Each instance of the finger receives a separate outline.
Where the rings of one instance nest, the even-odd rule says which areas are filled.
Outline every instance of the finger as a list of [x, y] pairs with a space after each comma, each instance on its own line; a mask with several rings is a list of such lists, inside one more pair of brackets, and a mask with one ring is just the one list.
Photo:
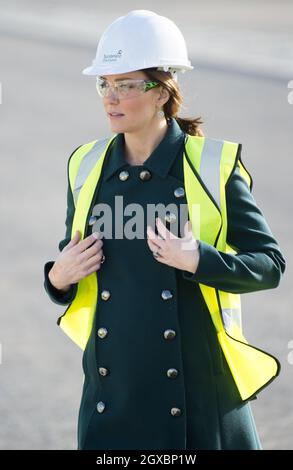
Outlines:
[[152, 239], [156, 239], [156, 235], [154, 231], [151, 226], [147, 226], [147, 236]]
[[156, 224], [159, 235], [160, 235], [165, 239], [169, 238], [168, 237], [168, 232], [170, 233], [159, 217], [157, 217], [156, 220]]
[[164, 248], [163, 248], [158, 244], [155, 242], [157, 241], [149, 238], [148, 238], [147, 242], [148, 242], [149, 249], [153, 252], [159, 252], [161, 256], [164, 256]]
[[158, 245], [156, 245], [156, 240], [157, 238], [155, 234], [151, 228], [149, 226], [147, 229], [147, 239], [149, 246], [153, 247], [151, 248], [157, 247], [158, 249]]
[[185, 223], [184, 228], [184, 236], [188, 238], [190, 236], [190, 232], [192, 232], [191, 221], [189, 220]]
[[84, 264], [83, 269], [88, 270], [92, 268], [92, 267], [98, 265], [96, 264], [101, 264], [101, 261], [103, 256], [103, 252], [101, 249], [97, 254], [93, 256], [89, 259], [88, 259], [86, 263]]
[[151, 251], [156, 251], [161, 250], [160, 246], [156, 244], [156, 242], [151, 239], [149, 239], [147, 240], [148, 244], [148, 245]]
[[78, 242], [80, 238], [80, 232], [77, 230], [74, 235], [72, 239], [69, 242], [63, 249], [62, 251], [66, 251], [70, 248], [76, 245]]
[[167, 264], [163, 256], [160, 254], [160, 256], [154, 256], [154, 259], [158, 262], [162, 263], [163, 264]]
[[97, 262], [93, 264], [89, 267], [82, 272], [84, 272], [84, 276], [87, 276], [99, 270], [101, 266], [101, 262]]
[[151, 246], [163, 249], [164, 248], [165, 240], [162, 239], [157, 236], [154, 232], [151, 227], [148, 226], [147, 230], [148, 238], [149, 242], [150, 240]]
[[100, 250], [101, 250], [103, 245], [103, 241], [99, 239], [98, 239], [89, 247], [85, 250], [79, 255], [79, 259], [83, 262], [88, 260], [92, 257], [98, 254]]
[[154, 243], [152, 246], [150, 242], [149, 246], [150, 250], [153, 254], [154, 256], [154, 253], [159, 253], [159, 257], [155, 256], [153, 257], [157, 260], [163, 261], [164, 257], [164, 254], [162, 250], [157, 246]]
[[192, 250], [196, 248], [198, 248], [198, 242], [194, 236], [193, 234], [191, 221], [189, 220], [185, 223], [184, 228], [185, 235], [184, 238], [184, 242], [182, 246], [182, 249], [185, 250]]
[[173, 233], [168, 230], [159, 217], [157, 218], [156, 219], [156, 224], [158, 231], [159, 235], [161, 235], [164, 240], [177, 238]]
[[85, 250], [90, 246], [98, 239], [100, 239], [100, 235], [99, 232], [93, 232], [93, 233], [78, 243], [77, 248], [79, 253], [83, 252]]
[[185, 232], [185, 237], [186, 239], [191, 241], [195, 239], [195, 237], [193, 233], [192, 224], [190, 220], [189, 220], [187, 224], [186, 223]]

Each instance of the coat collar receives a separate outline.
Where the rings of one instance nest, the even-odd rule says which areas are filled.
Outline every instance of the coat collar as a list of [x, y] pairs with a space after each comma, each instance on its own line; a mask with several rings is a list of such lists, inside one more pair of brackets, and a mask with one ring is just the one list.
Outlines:
[[[175, 118], [171, 118], [166, 135], [142, 165], [145, 168], [163, 178], [167, 176], [176, 157], [180, 147], [183, 143], [186, 134], [181, 129]], [[116, 135], [110, 150], [104, 172], [104, 179], [107, 180], [115, 173], [123, 168], [126, 168], [130, 166], [125, 157], [125, 146], [124, 133], [120, 133]]]

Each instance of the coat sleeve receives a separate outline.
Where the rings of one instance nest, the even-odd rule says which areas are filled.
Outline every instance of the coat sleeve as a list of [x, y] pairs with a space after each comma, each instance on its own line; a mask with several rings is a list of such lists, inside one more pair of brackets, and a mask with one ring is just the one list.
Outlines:
[[[45, 290], [49, 296], [52, 301], [57, 304], [64, 305], [70, 304], [74, 299], [76, 295], [77, 291], [77, 283], [71, 285], [71, 287], [68, 292], [65, 293], [55, 288], [50, 281], [48, 274], [54, 263], [54, 261], [47, 261], [44, 266], [44, 286]], [[71, 235], [73, 219], [75, 210], [74, 202], [69, 180], [69, 163], [70, 159], [75, 152], [79, 147], [74, 150], [74, 151], [70, 156], [68, 161], [67, 168], [67, 209], [65, 225], [66, 226], [65, 237], [59, 243], [58, 247], [60, 252], [62, 251], [65, 246], [69, 243], [71, 239]]]
[[247, 183], [240, 173], [239, 165], [237, 163], [226, 185], [227, 216], [228, 220], [227, 235], [227, 243], [238, 253], [234, 254], [221, 252], [213, 246], [199, 239], [200, 260], [195, 274], [182, 270], [182, 274], [184, 279], [203, 284], [224, 291], [239, 294], [268, 289], [276, 288], [279, 284], [281, 277], [285, 270], [285, 260], [266, 220], [261, 210], [258, 206]]

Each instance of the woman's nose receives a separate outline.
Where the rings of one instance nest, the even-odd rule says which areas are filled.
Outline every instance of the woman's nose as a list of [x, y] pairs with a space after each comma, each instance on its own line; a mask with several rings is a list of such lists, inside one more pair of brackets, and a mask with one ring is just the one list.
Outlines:
[[106, 97], [104, 98], [110, 101], [110, 102], [115, 101], [115, 102], [119, 101], [118, 93], [119, 92], [111, 87], [108, 91]]

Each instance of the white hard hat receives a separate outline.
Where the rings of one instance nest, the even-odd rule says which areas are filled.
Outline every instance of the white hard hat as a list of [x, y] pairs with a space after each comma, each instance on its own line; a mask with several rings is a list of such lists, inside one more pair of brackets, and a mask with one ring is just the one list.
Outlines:
[[172, 73], [174, 79], [177, 80], [177, 71], [185, 72], [194, 68], [188, 59], [186, 44], [183, 36], [181, 32], [174, 22], [167, 18], [148, 10], [133, 10], [126, 15], [120, 17], [110, 24], [101, 37], [96, 52], [96, 56], [91, 65], [81, 72], [85, 75], [107, 75], [123, 73], [149, 68], [156, 68], [160, 70], [168, 71]]

